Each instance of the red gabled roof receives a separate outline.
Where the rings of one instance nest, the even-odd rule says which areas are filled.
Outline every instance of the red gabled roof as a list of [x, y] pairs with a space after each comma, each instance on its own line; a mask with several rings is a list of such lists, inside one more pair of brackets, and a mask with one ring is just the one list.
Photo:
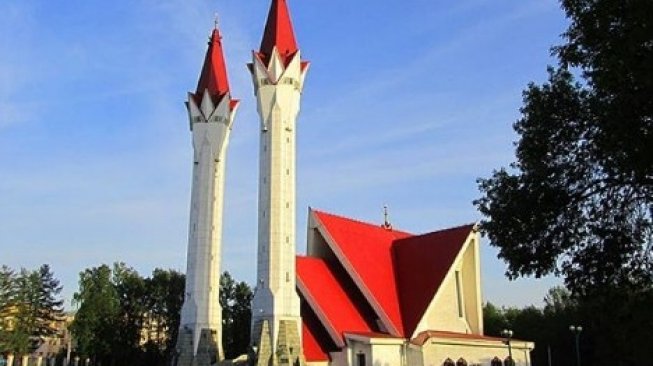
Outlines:
[[268, 66], [273, 48], [276, 47], [282, 59], [286, 65], [298, 49], [290, 16], [286, 2], [286, 0], [272, 0], [259, 53], [262, 57], [261, 58]]
[[328, 361], [330, 352], [337, 352], [341, 350], [331, 339], [323, 325], [309, 305], [306, 302], [305, 298], [301, 297], [302, 341], [303, 352], [307, 362]]
[[411, 236], [411, 234], [395, 230], [389, 230], [379, 226], [321, 212], [314, 211], [316, 217], [331, 237], [336, 248], [332, 248], [336, 254], [340, 252], [345, 257], [340, 260], [353, 279], [357, 278], [363, 283], [358, 283], [362, 293], [366, 295], [372, 306], [384, 313], [396, 331], [389, 329], [390, 333], [401, 336], [404, 332], [394, 271], [394, 266], [391, 248], [394, 241]]
[[220, 99], [229, 92], [229, 85], [221, 40], [222, 38], [218, 29], [216, 27], [212, 33], [202, 69], [199, 79], [195, 95], [200, 97], [206, 89], [215, 100]]
[[407, 337], [412, 334], [423, 316], [461, 249], [474, 225], [466, 225], [458, 227], [397, 240], [393, 248], [395, 267], [395, 275], [399, 292], [399, 297], [403, 322], [403, 327]]
[[[362, 282], [357, 284], [372, 306], [386, 315], [396, 332], [389, 330], [393, 335], [408, 337], [412, 334], [423, 316], [471, 231], [474, 225], [467, 225], [415, 236], [406, 232], [387, 229], [377, 225], [362, 222], [314, 210], [316, 218], [323, 226], [337, 248], [332, 248], [336, 254], [340, 253], [345, 258], [340, 258], [343, 266], [354, 280]], [[352, 332], [358, 329], [347, 329]]]
[[342, 337], [345, 331], [355, 331], [368, 332], [372, 330], [352, 300], [352, 298], [338, 280], [336, 275], [323, 259], [309, 257], [297, 256], [297, 271], [298, 283], [303, 296], [314, 311], [324, 318], [328, 324], [323, 324]]
[[304, 355], [307, 361], [328, 361], [329, 359], [327, 352], [321, 347], [321, 343], [318, 339], [318, 336], [315, 334], [313, 329], [304, 321], [302, 323], [302, 346]]

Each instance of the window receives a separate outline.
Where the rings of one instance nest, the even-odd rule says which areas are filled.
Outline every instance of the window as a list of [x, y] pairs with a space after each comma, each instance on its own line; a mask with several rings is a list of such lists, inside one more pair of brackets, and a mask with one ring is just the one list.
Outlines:
[[458, 316], [462, 318], [463, 316], [463, 305], [462, 303], [463, 299], [462, 297], [460, 271], [455, 271], [456, 291], [457, 295], [458, 315]]
[[456, 366], [468, 366], [468, 365], [467, 361], [463, 358], [462, 357], [460, 358], [456, 361]]
[[357, 355], [357, 366], [366, 366], [366, 361], [365, 354], [361, 353], [360, 353], [358, 354]]
[[456, 366], [452, 359], [451, 358], [447, 358], [443, 363], [443, 366]]

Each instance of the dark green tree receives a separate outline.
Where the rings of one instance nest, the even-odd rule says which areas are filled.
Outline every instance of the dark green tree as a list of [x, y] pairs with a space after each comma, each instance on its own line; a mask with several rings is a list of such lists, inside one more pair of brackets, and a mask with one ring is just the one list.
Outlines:
[[[653, 97], [653, 0], [561, 0], [562, 7], [571, 23], [564, 34], [565, 43], [552, 49], [559, 62], [557, 67], [550, 67], [548, 81], [541, 85], [530, 84], [524, 92], [522, 116], [513, 126], [519, 137], [516, 146], [516, 161], [507, 168], [498, 169], [490, 178], [478, 180], [482, 197], [475, 202], [484, 217], [482, 228], [508, 265], [507, 274], [510, 278], [553, 274], [562, 276], [576, 303], [584, 328], [582, 345], [587, 363], [614, 365], [636, 363], [653, 357], [653, 353], [643, 337], [634, 337], [649, 331], [653, 318], [651, 312], [637, 312], [650, 306], [653, 289]], [[552, 314], [567, 314], [556, 310]]]
[[[504, 329], [511, 329], [514, 333], [513, 338], [535, 342], [535, 348], [531, 353], [532, 365], [547, 365], [550, 352], [552, 364], [559, 366], [576, 366], [573, 334], [568, 330], [571, 324], [586, 324], [586, 321], [578, 310], [577, 304], [564, 287], [555, 287], [550, 290], [544, 300], [545, 304], [543, 308], [532, 306], [521, 308], [499, 308], [488, 302], [483, 308], [484, 320], [484, 331], [486, 335], [497, 337], [504, 337], [500, 332]], [[588, 345], [587, 338], [593, 338], [592, 329], [584, 329], [582, 347], [585, 354], [590, 354], [592, 350]]]
[[520, 138], [516, 145], [516, 160], [509, 169], [496, 170], [491, 178], [478, 180], [483, 197], [475, 202], [485, 219], [481, 226], [507, 263], [509, 277], [532, 275], [538, 277], [552, 273], [564, 276], [566, 285], [573, 293], [586, 298], [609, 289], [649, 290], [653, 281], [653, 97], [653, 2], [649, 0], [563, 0], [562, 5], [571, 23], [564, 35], [566, 43], [552, 50], [559, 60], [559, 67], [549, 69], [549, 80], [542, 85], [530, 84], [525, 92], [521, 118], [513, 125]]
[[509, 326], [503, 311], [503, 309], [497, 307], [488, 301], [483, 307], [483, 314], [484, 334], [490, 336], [500, 337], [502, 330], [507, 329]]
[[185, 275], [173, 270], [165, 270], [157, 268], [153, 272], [151, 277], [146, 280], [148, 304], [147, 320], [153, 330], [153, 334], [148, 334], [149, 337], [146, 345], [146, 359], [149, 364], [157, 364], [161, 363], [168, 364], [176, 345], [179, 326], [181, 309], [183, 302], [185, 279]]
[[247, 283], [243, 282], [236, 282], [228, 272], [224, 272], [220, 279], [220, 303], [222, 308], [223, 326], [223, 347], [226, 358], [231, 359], [248, 352], [248, 348], [250, 340], [251, 308], [251, 302], [253, 295], [251, 289]]
[[39, 289], [40, 285], [39, 280], [39, 276], [37, 272], [21, 268], [16, 280], [16, 287], [17, 287], [12, 318], [12, 328], [10, 334], [10, 338], [11, 350], [16, 354], [20, 355], [30, 353], [37, 345], [37, 340], [32, 336], [37, 332], [38, 324], [38, 311]]
[[55, 322], [60, 320], [64, 317], [63, 306], [64, 301], [60, 295], [63, 288], [60, 284], [59, 280], [55, 278], [48, 264], [43, 264], [36, 272], [39, 278], [38, 285], [38, 301], [35, 308], [35, 315], [37, 322], [36, 331], [32, 336], [40, 338], [48, 337], [54, 335], [57, 330]]
[[10, 326], [9, 321], [14, 308], [16, 293], [16, 277], [14, 271], [7, 266], [4, 265], [0, 267], [0, 351], [10, 349]]
[[112, 269], [106, 265], [101, 266], [87, 269], [80, 273], [79, 288], [73, 297], [73, 303], [78, 306], [75, 318], [71, 326], [71, 331], [77, 343], [79, 353], [86, 356], [90, 356], [95, 364], [100, 363], [107, 365], [112, 359], [114, 341], [118, 336], [118, 321], [120, 300], [116, 289], [112, 281]]
[[60, 320], [63, 315], [63, 301], [60, 297], [62, 288], [52, 272], [49, 266], [44, 264], [36, 272], [22, 268], [18, 275], [14, 274], [12, 270], [4, 265], [0, 271], [0, 342], [1, 348], [19, 354], [24, 354], [32, 352], [42, 343], [45, 338], [54, 334], [56, 330], [54, 322]]
[[121, 262], [114, 264], [112, 281], [118, 298], [118, 316], [116, 325], [117, 337], [114, 341], [112, 355], [115, 359], [117, 364], [126, 364], [128, 363], [137, 364], [141, 356], [140, 347], [146, 314], [149, 310], [147, 302], [149, 297], [146, 291], [146, 282], [134, 269]]

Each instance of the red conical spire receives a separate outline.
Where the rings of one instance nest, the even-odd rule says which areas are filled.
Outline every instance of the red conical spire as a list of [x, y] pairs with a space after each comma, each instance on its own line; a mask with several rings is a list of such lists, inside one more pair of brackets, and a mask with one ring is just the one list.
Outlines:
[[292, 23], [286, 2], [286, 0], [272, 0], [263, 37], [260, 48], [260, 52], [265, 63], [268, 64], [274, 47], [276, 47], [285, 64], [297, 52], [298, 48], [293, 29]]
[[200, 96], [207, 89], [212, 97], [223, 97], [229, 90], [229, 86], [226, 69], [221, 40], [222, 38], [216, 25], [212, 33], [205, 59], [197, 86], [196, 96]]

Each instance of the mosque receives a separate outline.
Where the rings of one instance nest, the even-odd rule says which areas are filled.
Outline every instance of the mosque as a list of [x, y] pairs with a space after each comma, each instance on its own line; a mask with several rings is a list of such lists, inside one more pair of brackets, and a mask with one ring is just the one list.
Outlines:
[[[252, 60], [249, 64], [260, 119], [257, 281], [252, 306], [251, 351], [247, 358], [249, 365], [268, 366], [286, 365], [397, 366], [530, 365], [529, 353], [535, 347], [532, 342], [484, 336], [483, 326], [479, 249], [481, 237], [475, 225], [471, 224], [420, 234], [409, 233], [392, 227], [389, 222], [369, 223], [309, 208], [306, 256], [296, 255], [295, 200], [295, 129], [305, 77], [310, 63], [303, 59], [296, 38], [286, 0], [272, 0], [260, 48], [252, 53]], [[216, 26], [212, 34], [196, 90], [188, 94], [187, 105], [194, 152], [186, 283], [176, 358], [173, 362], [176, 366], [206, 366], [223, 362], [221, 331], [221, 310], [218, 300], [221, 259], [224, 176], [228, 144], [239, 102], [231, 96], [223, 51], [222, 36]]]

